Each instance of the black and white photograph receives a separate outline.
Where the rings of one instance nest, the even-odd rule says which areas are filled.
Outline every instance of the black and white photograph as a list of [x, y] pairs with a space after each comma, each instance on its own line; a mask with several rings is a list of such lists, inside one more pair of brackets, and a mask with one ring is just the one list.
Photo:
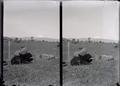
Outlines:
[[120, 86], [116, 83], [119, 81], [119, 43], [118, 45], [119, 39], [119, 2], [115, 1], [68, 1], [64, 1], [63, 4], [63, 64], [63, 86]]
[[1, 20], [0, 25], [1, 29], [0, 31], [1, 37], [0, 48], [1, 46], [0, 53], [1, 58], [0, 63], [0, 78], [3, 86], [120, 86], [120, 65], [119, 52], [120, 43], [119, 39], [120, 34], [119, 33], [120, 9], [120, 5], [119, 1], [115, 0], [2, 0], [0, 6], [3, 8], [0, 8], [1, 14], [0, 18]]
[[4, 65], [3, 72], [3, 78], [5, 82], [5, 86], [60, 86], [59, 83], [59, 74], [60, 76], [59, 67], [59, 17], [59, 3], [55, 1], [50, 1], [30, 0], [5, 0], [4, 3], [4, 27], [3, 31], [4, 37], [4, 48], [3, 67]]

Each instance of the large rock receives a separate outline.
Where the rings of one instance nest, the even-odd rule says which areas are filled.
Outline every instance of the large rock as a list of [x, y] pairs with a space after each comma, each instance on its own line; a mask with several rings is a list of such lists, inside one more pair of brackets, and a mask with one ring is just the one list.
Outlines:
[[48, 54], [42, 54], [39, 56], [41, 59], [45, 59], [49, 60], [57, 58], [56, 56]]
[[114, 60], [114, 57], [111, 55], [100, 55], [99, 58], [99, 60], [106, 61]]

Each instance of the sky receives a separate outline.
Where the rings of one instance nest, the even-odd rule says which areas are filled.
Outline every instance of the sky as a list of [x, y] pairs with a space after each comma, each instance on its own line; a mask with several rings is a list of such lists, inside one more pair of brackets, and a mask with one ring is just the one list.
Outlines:
[[[109, 39], [114, 40], [118, 40], [119, 38], [119, 5], [117, 1], [111, 2], [113, 1], [82, 1], [74, 0], [76, 1], [70, 0], [71, 1], [65, 0], [63, 3], [63, 37], [68, 38], [87, 38], [89, 37], [94, 38]], [[39, 0], [5, 0], [4, 5], [4, 34], [5, 36], [14, 37], [30, 37], [28, 36], [40, 37], [59, 38], [59, 2], [55, 2], [58, 0], [51, 0], [53, 1], [47, 0], [43, 0], [45, 1]]]
[[59, 3], [54, 1], [46, 1], [32, 0], [26, 1], [28, 0], [5, 0], [4, 5], [4, 36], [15, 37], [32, 37], [30, 36], [38, 37], [42, 37], [55, 38], [59, 38]]
[[95, 38], [106, 39], [115, 40], [119, 40], [119, 3], [115, 1], [114, 2], [110, 1], [85, 1], [71, 1], [67, 2], [64, 2], [63, 5], [63, 37], [68, 38], [89, 38], [87, 37]]

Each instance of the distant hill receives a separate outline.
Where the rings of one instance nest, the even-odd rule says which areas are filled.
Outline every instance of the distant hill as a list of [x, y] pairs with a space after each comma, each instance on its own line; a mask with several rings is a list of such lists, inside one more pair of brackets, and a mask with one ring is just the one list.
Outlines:
[[[58, 41], [60, 40], [58, 39], [53, 38], [41, 37], [34, 37], [34, 40], [38, 41], [42, 41], [43, 40], [51, 42]], [[32, 39], [30, 38], [22, 38], [25, 39]]]
[[[40, 41], [45, 40], [43, 41], [55, 42], [60, 40], [58, 39], [52, 38], [42, 37], [34, 37], [33, 39], [36, 41]], [[115, 43], [113, 42], [118, 43], [118, 41], [116, 40], [104, 39], [96, 38], [92, 38], [89, 40], [93, 41], [98, 42], [100, 41], [108, 43]], [[79, 39], [79, 41], [88, 41], [88, 38], [77, 38], [76, 39], [76, 40]], [[31, 37], [23, 37], [20, 39], [25, 40], [31, 40]], [[17, 37], [5, 37], [3, 38], [7, 40], [11, 39], [15, 39]], [[63, 39], [66, 39], [71, 40], [76, 38], [74, 38], [65, 38]], [[17, 38], [19, 38], [18, 36]]]
[[[116, 40], [105, 39], [95, 38], [91, 38], [91, 41], [99, 42], [100, 41], [108, 43], [114, 43], [112, 42], [118, 43], [118, 41]], [[88, 38], [76, 38], [77, 39], [79, 39], [79, 41], [88, 41]], [[70, 40], [75, 39], [75, 38], [65, 38], [65, 39], [69, 39]]]
[[111, 42], [114, 43], [112, 42], [118, 43], [118, 41], [116, 40], [104, 39], [100, 39], [92, 38], [94, 39], [90, 39], [94, 41], [99, 41], [111, 43]]
[[[42, 37], [34, 37], [32, 38], [36, 41], [40, 41], [45, 40], [43, 41], [55, 42], [60, 40], [58, 39], [52, 38]], [[21, 38], [23, 40], [31, 40], [31, 37], [4, 37], [4, 39], [9, 40], [10, 39]]]

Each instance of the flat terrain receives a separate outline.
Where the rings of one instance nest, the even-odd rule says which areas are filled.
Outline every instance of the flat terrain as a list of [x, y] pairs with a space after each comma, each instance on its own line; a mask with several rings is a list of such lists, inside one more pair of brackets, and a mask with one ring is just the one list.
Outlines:
[[[56, 42], [52, 42], [28, 41], [24, 41], [20, 43], [11, 42], [11, 55], [8, 59], [8, 43], [6, 40], [4, 43], [4, 60], [5, 60], [9, 63], [10, 63], [10, 59], [13, 57], [15, 51], [19, 49], [22, 46], [26, 46], [29, 51], [33, 54], [34, 61], [30, 64], [14, 65], [9, 64], [9, 65], [4, 67], [4, 78], [7, 84], [11, 85], [10, 86], [15, 83], [24, 86], [46, 86], [50, 85], [59, 86], [59, 58], [51, 60], [43, 60], [39, 58], [39, 55], [45, 53], [54, 55], [57, 57], [59, 57], [59, 47], [57, 47], [58, 43]], [[108, 61], [93, 61], [92, 64], [88, 65], [84, 65], [74, 66], [69, 65], [63, 68], [63, 78], [64, 86], [114, 86], [114, 82], [115, 84], [117, 81], [117, 69], [118, 71], [117, 63], [118, 65], [117, 61], [119, 57], [119, 47], [115, 48], [113, 43], [96, 43], [90, 42], [92, 43], [84, 42], [80, 42], [76, 44], [72, 43], [70, 43], [70, 56], [68, 59], [67, 52], [67, 45], [66, 41], [63, 45], [63, 57], [64, 61], [68, 61], [69, 64], [69, 62], [73, 57], [73, 53], [78, 50], [78, 48], [83, 47], [87, 49], [90, 54], [94, 56], [94, 58], [96, 58], [100, 55], [104, 55], [102, 54], [108, 55], [112, 55], [114, 58], [114, 60]], [[96, 55], [93, 54], [96, 53]]]
[[81, 42], [76, 44], [72, 43], [70, 43], [70, 55], [69, 59], [67, 55], [68, 49], [67, 51], [68, 47], [66, 42], [64, 42], [63, 47], [63, 57], [64, 61], [68, 62], [69, 64], [69, 62], [73, 57], [73, 53], [79, 49], [77, 48], [86, 48], [89, 53], [93, 56], [95, 57], [93, 58], [98, 58], [100, 54], [101, 55], [112, 55], [114, 58], [114, 60], [108, 61], [102, 61], [96, 60], [98, 61], [93, 61], [92, 64], [86, 65], [73, 66], [69, 65], [65, 67], [64, 68], [63, 70], [64, 86], [116, 86], [114, 85], [117, 81], [117, 77], [118, 73], [117, 75], [118, 65], [117, 67], [118, 61], [117, 63], [119, 56], [119, 48], [114, 48], [114, 45], [116, 44], [110, 43], [98, 43], [90, 42], [92, 43], [85, 42]]
[[[26, 86], [46, 86], [50, 85], [59, 86], [59, 58], [54, 59], [50, 60], [44, 60], [39, 58], [40, 54], [46, 53], [47, 54], [56, 55], [54, 56], [59, 57], [59, 48], [57, 47], [58, 43], [56, 42], [49, 42], [33, 41], [23, 41], [19, 43], [15, 43], [14, 41], [11, 41], [11, 53], [10, 51], [11, 56], [9, 58], [8, 55], [8, 40], [4, 41], [4, 60], [8, 62], [10, 64], [6, 66], [4, 68], [4, 78], [7, 84], [10, 86], [14, 84], [20, 84], [21, 86], [25, 85]], [[15, 51], [19, 49], [22, 46], [26, 46], [29, 51], [33, 54], [33, 58], [34, 60], [32, 63], [28, 64], [15, 65], [11, 65], [10, 62], [10, 61], [13, 56]]]

